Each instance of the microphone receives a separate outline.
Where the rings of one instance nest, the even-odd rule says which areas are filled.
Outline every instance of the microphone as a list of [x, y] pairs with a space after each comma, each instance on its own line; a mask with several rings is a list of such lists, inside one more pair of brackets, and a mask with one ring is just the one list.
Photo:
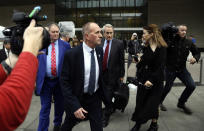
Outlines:
[[34, 7], [34, 8], [30, 14], [29, 13], [29, 18], [31, 18], [40, 12], [41, 8], [40, 6], [38, 6]]

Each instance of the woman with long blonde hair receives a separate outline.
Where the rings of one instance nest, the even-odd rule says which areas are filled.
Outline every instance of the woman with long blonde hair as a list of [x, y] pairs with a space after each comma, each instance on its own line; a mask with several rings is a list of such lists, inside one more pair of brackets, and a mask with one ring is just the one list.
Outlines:
[[132, 116], [132, 120], [136, 122], [134, 126], [131, 130], [132, 131], [139, 131], [141, 124], [145, 124], [148, 120], [152, 119], [152, 122], [148, 131], [156, 131], [158, 130], [158, 126], [157, 121], [159, 115], [158, 110], [159, 105], [163, 87], [164, 73], [164, 68], [166, 57], [166, 49], [167, 45], [163, 38], [159, 29], [157, 25], [155, 24], [150, 24], [150, 25], [143, 27], [143, 41], [145, 44], [145, 46], [143, 50], [143, 55], [139, 58], [139, 62], [137, 64], [137, 74], [136, 74], [138, 86], [137, 94], [136, 99], [136, 104], [135, 111]]

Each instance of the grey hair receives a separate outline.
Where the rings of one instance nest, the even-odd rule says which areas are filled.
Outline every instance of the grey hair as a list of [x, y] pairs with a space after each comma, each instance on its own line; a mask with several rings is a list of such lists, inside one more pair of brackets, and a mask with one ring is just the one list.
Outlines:
[[68, 32], [60, 32], [60, 35], [63, 37], [70, 36]]
[[104, 34], [105, 30], [106, 27], [111, 28], [114, 30], [114, 27], [110, 24], [105, 24], [102, 29], [102, 30]]

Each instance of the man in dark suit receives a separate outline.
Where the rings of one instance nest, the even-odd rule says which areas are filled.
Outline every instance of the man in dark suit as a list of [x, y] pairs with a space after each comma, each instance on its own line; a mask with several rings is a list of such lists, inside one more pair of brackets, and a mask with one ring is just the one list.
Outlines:
[[49, 25], [49, 30], [51, 41], [51, 43], [48, 48], [42, 51], [47, 52], [47, 55], [45, 54], [38, 55], [39, 65], [36, 84], [36, 95], [40, 95], [41, 105], [41, 109], [40, 113], [38, 131], [47, 131], [49, 126], [49, 117], [50, 113], [52, 96], [54, 97], [55, 110], [54, 125], [54, 131], [56, 131], [60, 130], [64, 108], [63, 98], [59, 81], [59, 77], [61, 72], [65, 51], [69, 49], [71, 47], [67, 43], [59, 39], [59, 28], [57, 24], [54, 23]]
[[66, 116], [64, 123], [62, 126], [62, 131], [71, 131], [74, 126], [80, 121], [84, 119], [89, 119], [90, 123], [91, 131], [103, 131], [102, 124], [102, 99], [107, 100], [106, 94], [105, 90], [103, 86], [102, 75], [102, 69], [103, 49], [97, 45], [100, 45], [102, 36], [100, 27], [96, 23], [92, 22], [89, 22], [83, 26], [82, 30], [83, 38], [84, 42], [80, 45], [73, 48], [65, 54], [65, 56], [61, 76], [61, 84], [64, 97], [64, 100]]
[[[113, 26], [111, 24], [107, 24], [103, 26], [104, 39], [102, 41], [102, 45], [104, 53], [103, 62], [103, 78], [105, 85], [105, 86], [107, 89], [110, 101], [112, 101], [112, 100], [114, 96], [114, 92], [117, 91], [117, 90], [119, 86], [119, 82], [123, 80], [124, 72], [125, 72], [124, 65], [124, 50], [122, 41], [118, 40], [113, 38], [114, 32]], [[110, 116], [114, 111], [115, 110], [113, 104], [109, 105], [107, 103], [103, 103], [105, 104], [105, 109], [103, 121], [103, 127], [106, 127], [108, 124]]]
[[9, 56], [10, 48], [10, 39], [8, 38], [7, 37], [4, 41], [3, 45], [3, 49], [0, 50], [0, 63], [4, 60]]

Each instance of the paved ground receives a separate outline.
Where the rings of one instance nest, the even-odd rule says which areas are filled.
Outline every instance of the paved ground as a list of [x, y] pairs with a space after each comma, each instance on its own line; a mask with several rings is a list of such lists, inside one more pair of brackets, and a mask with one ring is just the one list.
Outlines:
[[[178, 99], [184, 88], [184, 86], [174, 86], [169, 94], [166, 99], [164, 103], [167, 106], [168, 110], [167, 112], [160, 112], [159, 125], [159, 131], [204, 131], [204, 95], [204, 86], [198, 86], [190, 98], [187, 104], [192, 109], [193, 113], [192, 115], [188, 115], [184, 114], [184, 112], [176, 107], [176, 106]], [[104, 131], [129, 131], [134, 124], [130, 119], [135, 107], [135, 102], [136, 90], [132, 89], [130, 91], [130, 99], [127, 107], [124, 113], [119, 112], [121, 111], [116, 111], [116, 113], [114, 113], [110, 119], [110, 123], [108, 127], [104, 128]], [[29, 112], [24, 123], [15, 131], [36, 131], [38, 126], [39, 118], [40, 105], [40, 101], [39, 97], [35, 96], [33, 96], [32, 101]], [[199, 64], [197, 65], [189, 65], [187, 66], [192, 74], [193, 78], [198, 82], [199, 80], [200, 68]], [[73, 131], [90, 131], [89, 125], [88, 121], [86, 122], [82, 122], [75, 127], [74, 127]], [[135, 66], [136, 65], [132, 64], [128, 71], [129, 72], [129, 76], [134, 76], [135, 74]], [[52, 106], [49, 131], [53, 130], [53, 106]], [[150, 122], [147, 122], [149, 123], [143, 125], [141, 129], [141, 131], [145, 131], [148, 129]], [[179, 80], [176, 80], [177, 83], [179, 83]]]

